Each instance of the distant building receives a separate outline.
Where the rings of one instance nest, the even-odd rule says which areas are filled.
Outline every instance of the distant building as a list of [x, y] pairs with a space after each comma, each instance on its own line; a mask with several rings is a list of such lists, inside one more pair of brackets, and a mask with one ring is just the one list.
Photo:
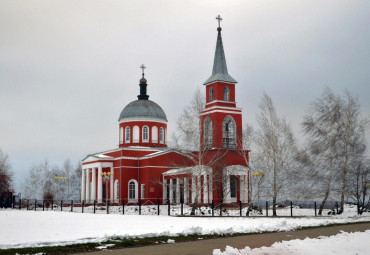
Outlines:
[[[231, 203], [236, 202], [249, 203], [250, 191], [249, 151], [242, 149], [242, 110], [236, 107], [235, 96], [235, 86], [237, 82], [228, 73], [221, 35], [221, 27], [217, 27], [218, 33], [212, 74], [204, 83], [206, 91], [206, 102], [205, 109], [201, 114], [201, 141], [202, 151], [194, 152], [181, 152], [167, 146], [167, 118], [163, 109], [156, 103], [150, 100], [146, 90], [147, 81], [144, 75], [144, 65], [142, 77], [140, 81], [140, 93], [137, 100], [131, 102], [123, 109], [119, 117], [118, 148], [90, 155], [83, 159], [82, 166], [81, 200], [91, 203], [95, 200], [99, 203], [109, 200], [114, 203], [136, 203], [140, 201], [144, 203], [156, 203], [156, 201], [176, 203], [192, 203], [196, 199], [199, 204], [209, 203], [213, 200], [217, 203]], [[198, 164], [196, 159], [201, 157], [202, 164]]]

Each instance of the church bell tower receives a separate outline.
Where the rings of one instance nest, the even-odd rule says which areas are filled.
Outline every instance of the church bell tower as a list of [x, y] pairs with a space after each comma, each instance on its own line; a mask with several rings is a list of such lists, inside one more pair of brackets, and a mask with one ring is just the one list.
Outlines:
[[228, 74], [225, 55], [222, 40], [220, 23], [222, 19], [219, 14], [216, 18], [218, 21], [218, 32], [212, 74], [204, 83], [206, 87], [206, 102], [205, 109], [201, 113], [201, 129], [202, 133], [201, 138], [201, 144], [204, 149], [242, 149], [242, 109], [236, 107], [235, 96], [235, 86], [237, 81]]

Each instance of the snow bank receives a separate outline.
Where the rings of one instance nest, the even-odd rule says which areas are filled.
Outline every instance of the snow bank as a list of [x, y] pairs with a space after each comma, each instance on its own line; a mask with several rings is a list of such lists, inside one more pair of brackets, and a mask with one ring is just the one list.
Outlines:
[[208, 234], [218, 234], [251, 233], [269, 231], [288, 231], [309, 226], [316, 226], [340, 223], [370, 221], [370, 217], [349, 217], [351, 218], [337, 217], [283, 218], [277, 218], [217, 217], [178, 217], [142, 215], [87, 214], [51, 211], [32, 211], [0, 210], [0, 249], [14, 248], [19, 247], [32, 247], [106, 241], [112, 238], [135, 238], [159, 236], [164, 235], [171, 236], [195, 234], [203, 235]]
[[307, 238], [303, 240], [296, 239], [294, 240], [278, 242], [274, 243], [271, 247], [264, 247], [252, 249], [248, 246], [243, 249], [239, 250], [228, 245], [223, 253], [218, 249], [213, 250], [213, 255], [260, 255], [264, 254], [285, 255], [309, 255], [314, 254], [316, 255], [341, 254], [345, 255], [350, 254], [369, 254], [369, 246], [368, 242], [370, 239], [370, 230], [363, 232], [348, 233], [344, 232], [337, 235], [329, 237], [320, 237], [316, 239]]

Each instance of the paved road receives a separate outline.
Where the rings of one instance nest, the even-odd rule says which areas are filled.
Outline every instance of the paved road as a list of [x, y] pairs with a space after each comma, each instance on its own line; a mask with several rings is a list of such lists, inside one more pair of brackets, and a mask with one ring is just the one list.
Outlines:
[[198, 255], [209, 254], [211, 255], [214, 249], [219, 249], [224, 250], [227, 245], [240, 249], [241, 249], [248, 245], [249, 247], [254, 248], [265, 246], [269, 246], [278, 241], [296, 239], [303, 239], [307, 237], [314, 238], [321, 236], [329, 236], [337, 234], [342, 230], [348, 232], [364, 231], [370, 229], [370, 223], [361, 223], [359, 224], [355, 224], [335, 226], [300, 230], [287, 232], [269, 233], [254, 234], [235, 237], [219, 238], [172, 244], [166, 244], [141, 247], [102, 251], [86, 253], [82, 253], [80, 254], [99, 255], [168, 255]]

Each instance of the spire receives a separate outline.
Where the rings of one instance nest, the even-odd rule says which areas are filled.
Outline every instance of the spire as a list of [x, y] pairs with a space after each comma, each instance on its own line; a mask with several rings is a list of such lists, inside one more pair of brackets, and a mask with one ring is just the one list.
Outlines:
[[231, 77], [228, 73], [223, 45], [221, 34], [221, 30], [220, 23], [222, 19], [219, 14], [216, 18], [218, 21], [219, 26], [217, 29], [218, 32], [216, 46], [212, 75], [210, 76], [204, 84], [205, 85], [216, 81], [220, 81], [233, 83], [237, 83], [237, 81]]
[[142, 78], [140, 80], [140, 85], [139, 83], [140, 89], [140, 95], [137, 96], [139, 100], [148, 100], [149, 96], [147, 94], [147, 88], [146, 90], [147, 85], [147, 81], [144, 76], [144, 69], [146, 68], [143, 64], [139, 67], [142, 69]]

